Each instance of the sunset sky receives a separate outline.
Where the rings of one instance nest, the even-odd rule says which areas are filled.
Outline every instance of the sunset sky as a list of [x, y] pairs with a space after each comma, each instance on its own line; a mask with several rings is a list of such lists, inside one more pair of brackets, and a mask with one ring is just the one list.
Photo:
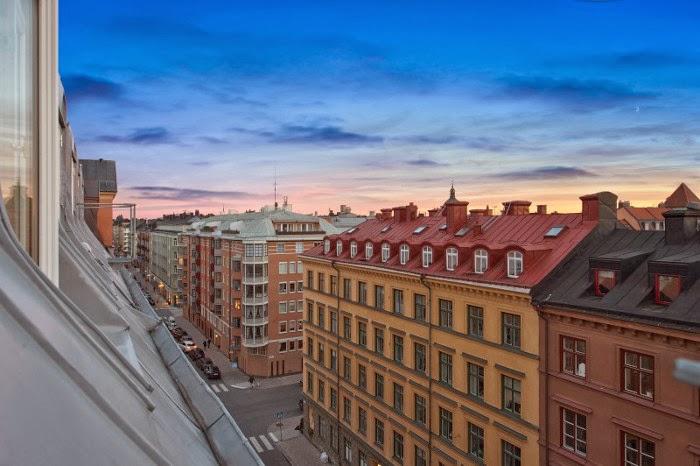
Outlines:
[[588, 0], [458, 2], [370, 1], [229, 1], [129, 0], [102, 2], [71, 0], [60, 4], [60, 66], [80, 158], [115, 158], [118, 170], [119, 202], [137, 202], [139, 217], [197, 208], [204, 211], [241, 210], [272, 204], [275, 166], [280, 196], [287, 195], [296, 211], [320, 213], [347, 203], [358, 213], [413, 201], [423, 210], [444, 202], [453, 179], [459, 197], [475, 208], [519, 198], [550, 205], [550, 210], [579, 210], [579, 195], [609, 189], [636, 205], [656, 205], [682, 181], [700, 193], [700, 1]]

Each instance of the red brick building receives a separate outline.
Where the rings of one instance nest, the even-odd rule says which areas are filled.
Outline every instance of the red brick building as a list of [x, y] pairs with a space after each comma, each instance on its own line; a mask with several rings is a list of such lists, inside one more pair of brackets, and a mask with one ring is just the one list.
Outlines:
[[303, 270], [298, 255], [319, 243], [325, 235], [337, 232], [328, 222], [313, 216], [299, 214], [283, 209], [217, 216], [195, 222], [180, 236], [182, 277], [185, 316], [201, 329], [209, 339], [246, 373], [258, 376], [275, 376], [301, 371], [303, 314]]

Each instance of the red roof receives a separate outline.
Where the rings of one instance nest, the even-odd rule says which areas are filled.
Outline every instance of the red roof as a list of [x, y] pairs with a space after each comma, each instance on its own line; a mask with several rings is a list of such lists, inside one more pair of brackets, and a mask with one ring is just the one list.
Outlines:
[[662, 207], [636, 207], [626, 206], [621, 209], [625, 209], [632, 217], [638, 221], [650, 221], [648, 220], [662, 221], [664, 220], [663, 213], [670, 209]]
[[695, 194], [685, 183], [681, 183], [675, 191], [668, 197], [664, 203], [664, 207], [669, 208], [683, 208], [687, 206], [689, 202], [700, 202], [700, 198], [698, 198]]
[[[440, 227], [446, 225], [445, 206], [439, 212], [431, 216], [399, 221], [395, 218], [385, 219], [371, 219], [344, 233], [327, 237], [331, 242], [330, 252], [324, 255], [323, 244], [312, 249], [305, 255], [343, 262], [370, 265], [437, 276], [494, 284], [524, 287], [532, 287], [544, 279], [598, 224], [596, 220], [584, 221], [582, 214], [534, 214], [489, 216], [469, 215], [464, 225], [453, 228], [452, 232]], [[506, 253], [512, 250], [520, 250], [524, 254], [523, 272], [518, 278], [508, 278], [506, 271]], [[486, 249], [489, 255], [488, 270], [481, 275], [474, 272], [474, 251], [480, 248]], [[458, 265], [454, 271], [446, 271], [445, 250], [451, 246], [458, 248]], [[433, 247], [433, 264], [426, 268], [422, 267], [422, 248], [425, 244]], [[401, 266], [399, 259], [399, 247], [403, 244], [408, 244], [410, 249], [409, 262]], [[390, 255], [387, 262], [381, 262], [381, 245], [387, 242], [390, 246]], [[365, 245], [369, 240], [373, 245], [373, 255], [369, 260], [365, 260]], [[554, 226], [565, 227], [557, 237], [544, 236]], [[350, 244], [353, 240], [357, 243], [357, 253], [354, 258], [350, 258]], [[336, 240], [343, 241], [343, 250], [339, 257], [336, 253]], [[469, 229], [464, 236], [456, 236], [464, 226]], [[413, 232], [420, 226], [426, 226], [425, 230], [417, 234]]]

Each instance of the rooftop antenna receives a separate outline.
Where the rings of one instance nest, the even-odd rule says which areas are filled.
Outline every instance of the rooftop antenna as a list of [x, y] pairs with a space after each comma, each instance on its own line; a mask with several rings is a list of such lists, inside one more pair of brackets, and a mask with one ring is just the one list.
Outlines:
[[275, 165], [274, 170], [274, 208], [276, 211], [278, 207], [277, 196], [277, 169]]

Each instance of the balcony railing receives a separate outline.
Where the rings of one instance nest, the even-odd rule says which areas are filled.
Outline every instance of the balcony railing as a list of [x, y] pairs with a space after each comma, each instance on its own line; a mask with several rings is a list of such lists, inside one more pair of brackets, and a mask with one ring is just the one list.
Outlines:
[[244, 275], [242, 279], [242, 283], [251, 285], [256, 284], [264, 284], [268, 283], [269, 277], [267, 276], [256, 276], [252, 277], [246, 276]]
[[261, 256], [245, 256], [245, 254], [242, 258], [242, 263], [247, 264], [252, 264], [267, 263], [268, 261], [268, 257], [267, 255]]
[[259, 296], [253, 297], [247, 296], [243, 296], [242, 299], [242, 304], [245, 305], [252, 305], [267, 304], [268, 302], [268, 296]]
[[269, 337], [256, 337], [250, 338], [244, 337], [242, 338], [243, 346], [248, 347], [258, 347], [262, 346], [267, 345], [269, 341]]
[[244, 316], [243, 315], [242, 320], [243, 325], [251, 326], [255, 326], [264, 325], [269, 323], [269, 316], [257, 317], [248, 317]]

